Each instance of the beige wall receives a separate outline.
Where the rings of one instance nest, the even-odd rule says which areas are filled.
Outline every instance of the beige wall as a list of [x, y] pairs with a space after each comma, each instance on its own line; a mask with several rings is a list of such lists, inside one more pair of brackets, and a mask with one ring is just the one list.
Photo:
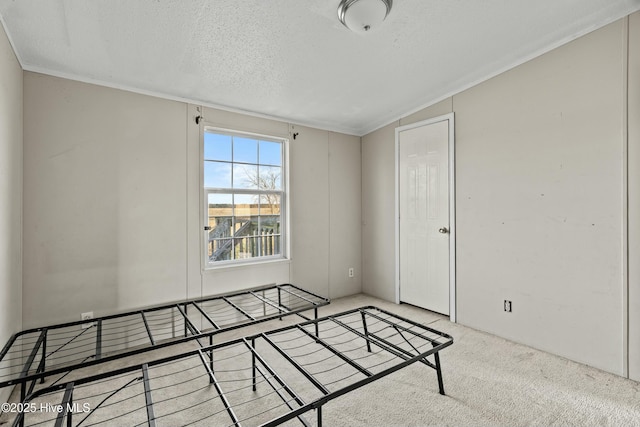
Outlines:
[[[21, 330], [22, 322], [22, 200], [23, 186], [22, 182], [23, 134], [22, 88], [23, 84], [22, 70], [3, 29], [0, 24], [0, 343], [5, 343], [12, 334]], [[7, 401], [10, 389], [1, 389], [0, 394], [0, 402]]]
[[[8, 342], [10, 336], [22, 329], [22, 128], [22, 70], [1, 24], [0, 27], [0, 343]], [[7, 402], [9, 389], [2, 389], [0, 393], [0, 402]]]
[[[362, 288], [361, 205], [361, 146], [359, 137], [330, 132], [329, 137], [329, 220], [329, 298], [336, 298], [361, 292]], [[349, 279], [348, 274], [349, 268], [354, 268], [354, 277]]]
[[290, 152], [291, 223], [291, 235], [295, 236], [291, 243], [292, 258], [291, 273], [292, 281], [302, 284], [311, 291], [324, 295], [329, 295], [329, 227], [330, 223], [329, 212], [329, 177], [329, 137], [328, 132], [301, 126], [294, 126], [291, 131], [298, 134], [295, 140], [291, 139]]
[[62, 321], [79, 320], [80, 312], [91, 311], [96, 315], [185, 297], [186, 249], [185, 227], [186, 201], [186, 104], [179, 103], [33, 73], [24, 72], [24, 102], [30, 118], [25, 126], [24, 181], [24, 327]]
[[[623, 22], [619, 21], [453, 97], [456, 118], [457, 286], [458, 322], [619, 374], [624, 374], [622, 245], [623, 76]], [[504, 299], [513, 301], [513, 313], [505, 313], [502, 308]]]
[[[373, 133], [363, 137], [363, 236], [364, 290], [392, 301], [394, 294], [394, 256], [383, 248], [387, 239], [375, 230], [393, 223], [394, 127], [454, 111], [456, 132], [457, 313], [459, 322], [622, 375], [626, 372], [626, 340], [624, 319], [626, 299], [624, 232], [625, 84], [625, 20], [621, 20]], [[503, 299], [513, 300], [513, 314], [503, 312]], [[377, 176], [376, 171], [384, 171], [384, 177]]]
[[[360, 292], [360, 138], [296, 126], [297, 139], [290, 141], [291, 261], [202, 270], [201, 244], [203, 240], [200, 175], [200, 126], [195, 123], [195, 115], [203, 115], [207, 124], [268, 135], [289, 137], [290, 124], [208, 108], [197, 111], [197, 106], [33, 73], [24, 72], [24, 100], [30, 119], [25, 128], [24, 248], [25, 252], [24, 299], [24, 327], [78, 319], [81, 312], [92, 311], [96, 315], [169, 301], [243, 289], [271, 283], [292, 282], [320, 294], [336, 296]], [[347, 280], [347, 264], [356, 268], [357, 277]]]
[[363, 266], [362, 285], [363, 292], [390, 301], [395, 301], [395, 245], [393, 238], [395, 231], [395, 208], [394, 147], [395, 129], [400, 123], [392, 123], [362, 138], [362, 262]]
[[640, 199], [640, 81], [638, 77], [640, 73], [640, 13], [634, 13], [629, 20], [629, 57], [628, 80], [628, 185], [628, 226], [629, 238], [628, 242], [629, 252], [628, 276], [629, 282], [629, 328], [628, 332], [629, 346], [629, 377], [640, 382], [640, 261]]

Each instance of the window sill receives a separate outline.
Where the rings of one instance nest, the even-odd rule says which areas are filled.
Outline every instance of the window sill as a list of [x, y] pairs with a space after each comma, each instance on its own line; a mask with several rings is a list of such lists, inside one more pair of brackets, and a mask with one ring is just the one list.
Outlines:
[[287, 258], [276, 258], [278, 259], [254, 260], [238, 262], [222, 263], [219, 265], [208, 265], [202, 270], [205, 272], [210, 271], [214, 271], [226, 269], [249, 268], [253, 268], [265, 265], [276, 264], [290, 264], [291, 260]]

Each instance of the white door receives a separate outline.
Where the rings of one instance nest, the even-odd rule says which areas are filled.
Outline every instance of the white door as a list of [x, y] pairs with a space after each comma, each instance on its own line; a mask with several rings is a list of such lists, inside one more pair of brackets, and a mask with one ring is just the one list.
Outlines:
[[398, 160], [399, 186], [398, 190], [399, 212], [399, 283], [400, 301], [408, 303], [447, 315], [450, 313], [450, 228], [449, 195], [449, 138], [450, 129], [449, 118], [431, 123], [398, 130]]

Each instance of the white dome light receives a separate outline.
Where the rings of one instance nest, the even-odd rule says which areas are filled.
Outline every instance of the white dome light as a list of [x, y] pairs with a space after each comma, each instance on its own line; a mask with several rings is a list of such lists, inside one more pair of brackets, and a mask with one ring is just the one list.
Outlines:
[[338, 15], [339, 19], [346, 27], [355, 32], [365, 32], [375, 28], [378, 24], [382, 23], [391, 10], [392, 4], [392, 0], [342, 0], [338, 8]]

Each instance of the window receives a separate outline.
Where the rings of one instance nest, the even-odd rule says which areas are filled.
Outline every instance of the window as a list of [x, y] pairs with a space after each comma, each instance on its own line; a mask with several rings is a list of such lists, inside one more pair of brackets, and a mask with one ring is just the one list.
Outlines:
[[224, 263], [283, 258], [286, 253], [284, 245], [285, 215], [285, 140], [275, 138], [223, 131], [218, 129], [205, 127], [204, 136], [204, 188], [206, 208], [206, 226], [207, 234], [205, 256], [207, 266], [212, 267]]

